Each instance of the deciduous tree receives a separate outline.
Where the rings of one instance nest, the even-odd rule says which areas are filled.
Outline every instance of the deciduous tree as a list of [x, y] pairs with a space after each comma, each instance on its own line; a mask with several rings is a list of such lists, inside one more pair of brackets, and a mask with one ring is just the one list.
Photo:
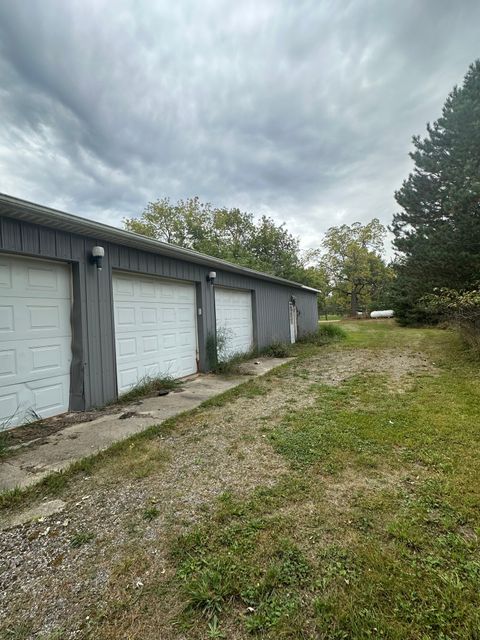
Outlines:
[[386, 230], [384, 226], [376, 218], [366, 225], [357, 222], [350, 225], [345, 224], [337, 227], [331, 227], [327, 232], [322, 247], [324, 252], [320, 260], [328, 275], [331, 287], [335, 301], [352, 315], [356, 316], [360, 306], [367, 307], [386, 286], [392, 277], [391, 269], [385, 264], [382, 255]]
[[293, 280], [304, 282], [309, 284], [313, 277], [312, 271], [305, 271], [305, 262], [300, 251], [299, 240], [287, 231], [285, 225], [277, 225], [272, 218], [263, 215], [259, 220], [255, 220], [252, 214], [244, 212], [237, 208], [215, 208], [208, 204], [201, 203], [197, 197], [172, 203], [167, 197], [153, 202], [149, 203], [139, 218], [124, 218], [124, 225], [129, 230], [255, 269]]

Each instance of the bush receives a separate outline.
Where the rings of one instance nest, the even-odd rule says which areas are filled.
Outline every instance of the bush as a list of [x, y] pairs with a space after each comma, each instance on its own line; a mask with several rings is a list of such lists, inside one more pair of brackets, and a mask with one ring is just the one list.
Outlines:
[[457, 328], [468, 347], [477, 354], [480, 355], [480, 286], [473, 290], [460, 292], [452, 289], [436, 289], [433, 294], [426, 295], [421, 301], [431, 313], [440, 319], [446, 321]]

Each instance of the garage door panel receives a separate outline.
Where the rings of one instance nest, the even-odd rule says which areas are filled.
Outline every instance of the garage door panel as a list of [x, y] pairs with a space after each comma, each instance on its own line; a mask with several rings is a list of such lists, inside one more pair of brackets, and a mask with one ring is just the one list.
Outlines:
[[177, 321], [180, 323], [187, 325], [192, 325], [192, 319], [191, 315], [190, 308], [179, 308], [177, 311]]
[[54, 371], [57, 373], [61, 371], [65, 362], [64, 353], [64, 345], [57, 343], [56, 344], [46, 345], [39, 347], [29, 347], [29, 354], [31, 361], [31, 373], [41, 372], [41, 373]]
[[18, 298], [12, 304], [0, 305], [0, 341], [9, 341], [15, 338], [14, 334], [25, 338], [38, 340], [43, 338], [47, 339], [52, 336], [71, 336], [70, 301], [66, 300], [58, 301], [53, 301], [49, 304], [43, 303], [39, 304], [33, 299]]
[[222, 360], [231, 357], [236, 354], [249, 352], [253, 345], [253, 328], [252, 311], [251, 292], [216, 288], [215, 293], [216, 322], [217, 334], [222, 335], [226, 343], [219, 356]]
[[17, 355], [15, 349], [8, 349], [0, 351], [0, 380], [2, 385], [7, 383], [17, 375]]
[[140, 296], [148, 299], [148, 300], [156, 298], [156, 288], [154, 283], [150, 282], [141, 282], [139, 288], [139, 292]]
[[56, 379], [52, 379], [45, 385], [44, 381], [30, 383], [31, 390], [34, 398], [34, 404], [36, 413], [42, 417], [60, 412], [64, 406], [68, 396], [66, 381], [63, 377]]
[[4, 255], [0, 257], [0, 295], [2, 299], [0, 306], [0, 424], [9, 427], [22, 423], [36, 415], [46, 417], [67, 411], [69, 406], [71, 351], [71, 275], [69, 265]]
[[141, 377], [139, 374], [138, 367], [133, 367], [120, 369], [118, 373], [118, 381], [119, 393], [125, 392], [139, 381]]
[[7, 386], [0, 388], [0, 411], [3, 427], [7, 428], [22, 424], [26, 421], [30, 421], [37, 416], [44, 418], [64, 412], [68, 410], [70, 383], [70, 375], [44, 378], [19, 384]]
[[131, 356], [135, 356], [137, 352], [136, 339], [135, 337], [130, 337], [126, 338], [121, 338], [117, 339], [117, 356], [120, 358]]
[[136, 312], [135, 307], [123, 305], [115, 306], [115, 324], [120, 327], [122, 331], [130, 328], [135, 329], [136, 325]]
[[14, 330], [14, 305], [0, 305], [0, 340], [3, 334], [11, 334]]
[[153, 335], [151, 336], [143, 336], [142, 341], [142, 345], [143, 349], [142, 350], [144, 354], [150, 354], [154, 353], [159, 354], [159, 341], [157, 335]]
[[34, 260], [5, 256], [0, 258], [0, 289], [3, 297], [19, 298], [24, 297], [45, 297], [57, 299], [71, 299], [71, 290], [68, 266], [54, 263], [42, 263], [38, 261], [36, 265]]
[[162, 320], [164, 324], [169, 324], [174, 325], [176, 321], [176, 316], [175, 309], [167, 308], [166, 309], [162, 309]]
[[[70, 338], [51, 339], [42, 341], [41, 345], [35, 340], [13, 340], [8, 342], [0, 343], [0, 381], [4, 380], [6, 385], [45, 377], [45, 374], [57, 375], [69, 373], [70, 363], [69, 353], [71, 346]], [[5, 381], [6, 377], [10, 378]]]
[[131, 299], [134, 295], [134, 282], [130, 279], [124, 278], [117, 276], [113, 283], [113, 287], [114, 293], [118, 296], [129, 296]]
[[19, 422], [17, 416], [20, 406], [20, 402], [19, 387], [12, 388], [2, 388], [0, 395], [0, 414], [2, 417], [2, 428], [8, 428], [12, 426], [16, 426]]
[[[117, 373], [119, 394], [125, 392], [144, 377], [154, 377], [164, 375], [180, 377], [195, 373], [197, 369], [196, 354], [196, 344], [195, 290], [194, 285], [172, 282], [166, 282], [158, 278], [129, 274], [114, 274], [113, 281], [117, 354]], [[135, 338], [135, 346], [129, 341], [128, 353], [121, 341]]]
[[11, 289], [12, 285], [12, 275], [11, 268], [10, 264], [3, 263], [0, 258], [0, 289], [4, 290], [5, 289]]
[[26, 274], [26, 288], [30, 291], [40, 291], [47, 292], [51, 295], [56, 293], [61, 294], [61, 288], [59, 285], [59, 281], [57, 271], [52, 267], [28, 267]]
[[147, 327], [151, 325], [155, 326], [158, 322], [158, 314], [157, 309], [153, 307], [142, 307], [141, 312], [141, 322], [144, 327]]

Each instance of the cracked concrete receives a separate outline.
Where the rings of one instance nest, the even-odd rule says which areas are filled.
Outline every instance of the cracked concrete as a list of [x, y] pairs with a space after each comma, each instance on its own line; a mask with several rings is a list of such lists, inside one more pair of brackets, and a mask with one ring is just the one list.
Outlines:
[[260, 358], [241, 364], [241, 374], [233, 377], [225, 377], [214, 375], [200, 375], [182, 383], [182, 390], [163, 396], [148, 397], [131, 404], [121, 407], [116, 411], [90, 421], [71, 425], [40, 440], [21, 447], [10, 457], [0, 463], [0, 491], [12, 490], [16, 487], [22, 488], [35, 484], [50, 473], [63, 470], [76, 461], [101, 451], [115, 443], [174, 416], [197, 407], [204, 401], [239, 385], [255, 376], [261, 376], [276, 367], [288, 362], [290, 358]]

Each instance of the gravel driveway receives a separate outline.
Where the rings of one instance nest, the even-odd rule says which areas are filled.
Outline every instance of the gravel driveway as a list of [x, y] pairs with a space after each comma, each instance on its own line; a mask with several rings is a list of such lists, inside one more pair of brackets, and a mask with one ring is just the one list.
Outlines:
[[[395, 371], [397, 378], [413, 372], [426, 370], [430, 366], [423, 355], [414, 352], [354, 350], [326, 348], [313, 357], [293, 362], [248, 385], [241, 396], [232, 398], [223, 406], [210, 406], [180, 418], [170, 434], [131, 444], [131, 450], [107, 461], [90, 475], [74, 479], [58, 496], [65, 504], [61, 511], [40, 521], [13, 527], [0, 533], [0, 628], [4, 638], [75, 638], [96, 637], [99, 620], [133, 593], [141, 594], [153, 575], [171, 579], [167, 550], [171, 541], [197, 521], [206, 517], [215, 500], [226, 491], [243, 496], [259, 486], [271, 486], [287, 469], [285, 460], [273, 451], [265, 432], [286, 415], [313, 402], [309, 389], [313, 383], [338, 384], [350, 376], [371, 371]], [[167, 624], [179, 603], [172, 603], [164, 632], [159, 629], [159, 638], [183, 638], [181, 631], [172, 631]]]

